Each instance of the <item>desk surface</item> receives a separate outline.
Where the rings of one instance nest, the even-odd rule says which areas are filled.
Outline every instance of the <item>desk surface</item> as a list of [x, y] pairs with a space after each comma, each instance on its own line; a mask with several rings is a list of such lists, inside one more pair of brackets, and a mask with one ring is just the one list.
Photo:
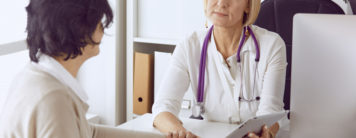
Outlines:
[[[186, 118], [180, 118], [183, 123], [183, 126], [188, 130], [202, 138], [214, 138], [225, 137], [232, 131], [238, 127], [238, 125], [234, 124], [230, 124], [215, 122], [210, 122], [202, 120], [198, 120]], [[152, 126], [152, 114], [144, 114], [144, 115], [137, 118], [133, 120], [127, 122], [117, 127], [119, 128], [131, 130], [136, 131], [148, 132], [152, 133], [156, 133], [160, 134], [160, 132]], [[282, 135], [276, 137], [286, 137], [286, 135], [280, 136]]]

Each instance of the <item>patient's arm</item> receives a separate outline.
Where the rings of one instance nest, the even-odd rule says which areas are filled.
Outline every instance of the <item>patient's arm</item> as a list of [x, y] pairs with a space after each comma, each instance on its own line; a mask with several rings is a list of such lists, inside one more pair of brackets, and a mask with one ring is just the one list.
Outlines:
[[95, 125], [91, 124], [91, 126], [93, 130], [93, 138], [164, 138], [165, 136], [161, 134], [152, 133], [146, 132], [141, 132], [133, 130], [127, 130], [125, 129], [112, 127], [100, 125]]

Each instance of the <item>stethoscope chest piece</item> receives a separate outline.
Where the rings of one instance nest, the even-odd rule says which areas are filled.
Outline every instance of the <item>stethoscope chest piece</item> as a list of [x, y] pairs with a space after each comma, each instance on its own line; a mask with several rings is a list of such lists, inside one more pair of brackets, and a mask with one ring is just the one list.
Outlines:
[[192, 110], [192, 116], [191, 114], [190, 118], [193, 119], [203, 120], [202, 114], [206, 111], [204, 111], [204, 106], [200, 103], [193, 105]]

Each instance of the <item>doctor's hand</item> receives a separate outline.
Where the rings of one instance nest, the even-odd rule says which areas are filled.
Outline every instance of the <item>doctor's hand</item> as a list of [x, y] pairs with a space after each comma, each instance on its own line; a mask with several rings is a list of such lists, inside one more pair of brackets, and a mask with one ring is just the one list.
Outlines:
[[198, 138], [197, 136], [192, 133], [188, 131], [182, 130], [178, 131], [168, 132], [168, 136], [167, 134], [166, 138]]
[[260, 136], [256, 134], [251, 132], [252, 133], [248, 133], [248, 138], [275, 138], [276, 135], [279, 129], [279, 125], [280, 124], [276, 123], [275, 124], [268, 128], [266, 125], [262, 126], [262, 131]]

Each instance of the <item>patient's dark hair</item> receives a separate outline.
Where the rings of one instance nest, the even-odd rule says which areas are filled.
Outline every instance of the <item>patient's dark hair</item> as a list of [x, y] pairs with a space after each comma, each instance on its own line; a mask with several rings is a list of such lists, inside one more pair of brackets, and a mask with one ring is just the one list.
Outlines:
[[[26, 8], [28, 17], [27, 24], [27, 42], [29, 50], [30, 59], [35, 62], [38, 62], [37, 52], [40, 52], [52, 56], [66, 56], [64, 60], [68, 60], [70, 58], [74, 58], [82, 54], [82, 49], [88, 44], [96, 44], [101, 43], [93, 41], [92, 36], [96, 29], [98, 23], [102, 22], [104, 28], [108, 28], [113, 20], [113, 15], [112, 10], [107, 0], [30, 0], [29, 4]], [[101, 22], [103, 18], [105, 21]]]

